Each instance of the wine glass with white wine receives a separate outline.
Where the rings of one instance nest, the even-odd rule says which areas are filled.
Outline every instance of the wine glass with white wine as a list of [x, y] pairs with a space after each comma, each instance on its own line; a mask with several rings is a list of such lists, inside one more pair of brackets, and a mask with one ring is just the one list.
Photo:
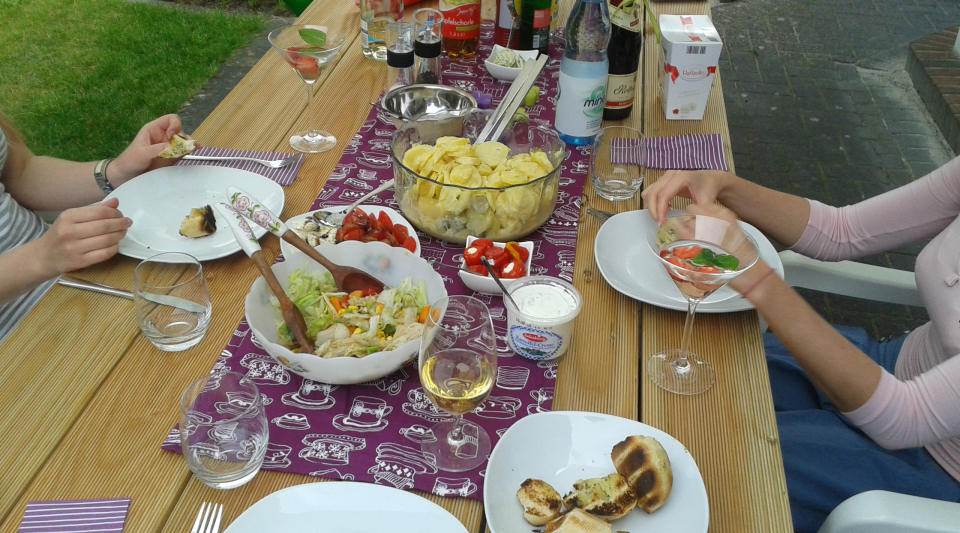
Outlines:
[[421, 444], [422, 450], [435, 456], [439, 470], [460, 472], [474, 469], [483, 463], [491, 450], [490, 437], [482, 427], [464, 419], [463, 415], [476, 409], [490, 394], [495, 380], [497, 359], [495, 334], [489, 309], [481, 300], [465, 295], [453, 295], [441, 299], [431, 305], [422, 334], [419, 353], [419, 371], [423, 391], [438, 409], [453, 416], [431, 428], [437, 440]]
[[[309, 112], [313, 89], [320, 76], [323, 69], [337, 54], [345, 43], [345, 36], [333, 34], [326, 26], [306, 25], [289, 25], [271, 31], [268, 35], [268, 40], [274, 50], [278, 52], [305, 83], [307, 95], [307, 107]], [[337, 144], [336, 137], [327, 131], [313, 128], [309, 130], [296, 133], [289, 138], [290, 146], [298, 151], [306, 153], [317, 153], [329, 150]]]

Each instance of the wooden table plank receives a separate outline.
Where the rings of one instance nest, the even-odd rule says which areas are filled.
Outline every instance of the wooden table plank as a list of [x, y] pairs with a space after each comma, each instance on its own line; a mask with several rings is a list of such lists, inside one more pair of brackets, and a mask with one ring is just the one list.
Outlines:
[[[721, 314], [698, 313], [692, 334], [691, 349], [713, 364], [717, 372], [717, 383], [701, 396], [685, 397], [665, 392], [641, 376], [643, 421], [669, 432], [686, 445], [695, 458], [704, 478], [710, 503], [711, 531], [792, 531], [782, 460], [763, 349], [756, 312]], [[723, 135], [726, 160], [734, 170], [720, 79], [714, 81], [704, 118], [700, 121], [669, 121], [665, 119], [658, 90], [661, 73], [659, 46], [648, 23], [644, 46], [644, 120], [647, 136], [665, 136], [686, 133], [719, 133]], [[679, 345], [685, 313], [644, 305], [642, 311], [643, 341], [641, 355], [643, 365], [651, 354]], [[650, 4], [655, 13], [688, 14], [710, 14], [706, 2], [656, 2]], [[664, 171], [648, 171], [645, 186], [654, 183]]]

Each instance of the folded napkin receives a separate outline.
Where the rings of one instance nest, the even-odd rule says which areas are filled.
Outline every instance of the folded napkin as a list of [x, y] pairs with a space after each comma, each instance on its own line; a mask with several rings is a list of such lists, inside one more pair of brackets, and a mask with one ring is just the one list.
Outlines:
[[34, 501], [28, 502], [18, 533], [76, 532], [122, 532], [130, 503], [130, 498], [118, 499], [48, 501]]
[[672, 137], [649, 137], [642, 140], [623, 138], [611, 140], [611, 158], [613, 163], [640, 165], [650, 168], [667, 169], [705, 169], [728, 170], [724, 155], [722, 139], [719, 134], [686, 134]]
[[[178, 166], [189, 165], [208, 165], [240, 169], [250, 171], [264, 176], [284, 186], [292, 184], [305, 158], [304, 154], [296, 154], [296, 160], [286, 167], [277, 169], [271, 168], [252, 161], [220, 161], [180, 160], [177, 164]], [[203, 156], [236, 157], [250, 157], [269, 160], [281, 159], [295, 154], [280, 152], [271, 152], [220, 148], [200, 146], [192, 154]]]

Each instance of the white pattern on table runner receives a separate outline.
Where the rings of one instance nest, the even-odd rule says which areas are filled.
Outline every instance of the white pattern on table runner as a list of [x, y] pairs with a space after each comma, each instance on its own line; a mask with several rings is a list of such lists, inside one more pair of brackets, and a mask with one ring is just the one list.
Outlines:
[[34, 501], [28, 502], [18, 533], [68, 532], [73, 533], [96, 532], [122, 532], [130, 503], [130, 498], [118, 499], [46, 501]]
[[220, 148], [201, 146], [194, 151], [192, 155], [223, 157], [249, 157], [269, 160], [282, 159], [292, 155], [296, 155], [296, 160], [286, 167], [276, 169], [268, 167], [252, 161], [227, 161], [179, 160], [177, 166], [201, 165], [225, 167], [246, 170], [262, 175], [278, 183], [282, 186], [288, 186], [293, 183], [297, 174], [305, 159], [304, 154], [294, 154], [283, 152], [271, 152]]
[[611, 157], [614, 163], [639, 165], [643, 161], [645, 167], [661, 169], [705, 169], [728, 170], [724, 155], [722, 140], [720, 134], [687, 134], [670, 137], [648, 137], [641, 141], [647, 153], [643, 154], [639, 142], [629, 139], [614, 139], [611, 144]]

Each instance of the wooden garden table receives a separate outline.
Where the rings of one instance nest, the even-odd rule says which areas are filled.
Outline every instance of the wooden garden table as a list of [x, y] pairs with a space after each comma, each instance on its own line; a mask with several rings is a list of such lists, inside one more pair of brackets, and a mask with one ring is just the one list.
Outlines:
[[[258, 273], [240, 253], [204, 265], [215, 311], [207, 335], [199, 346], [182, 353], [161, 353], [140, 335], [129, 303], [113, 297], [55, 286], [0, 347], [0, 480], [0, 531], [16, 531], [28, 500], [132, 497], [126, 532], [186, 532], [203, 500], [223, 502], [226, 524], [259, 499], [281, 488], [314, 480], [297, 474], [265, 472], [243, 487], [229, 491], [212, 490], [193, 478], [180, 455], [162, 451], [159, 444], [178, 418], [179, 394], [192, 379], [208, 372], [243, 315], [243, 296]], [[708, 348], [718, 373], [718, 384], [703, 396], [683, 397], [662, 392], [642, 378], [642, 363], [651, 353], [675, 345], [680, 336], [684, 313], [643, 305], [614, 291], [599, 275], [592, 251], [599, 224], [588, 216], [580, 221], [574, 282], [584, 297], [573, 346], [560, 364], [553, 409], [594, 411], [640, 420], [671, 433], [690, 449], [704, 477], [710, 503], [711, 531], [790, 531], [790, 518], [778, 439], [756, 313], [746, 312], [698, 316], [693, 341], [694, 350]], [[300, 19], [341, 29], [351, 35], [344, 51], [327, 68], [315, 90], [313, 116], [304, 107], [303, 85], [276, 53], [266, 54], [192, 135], [205, 145], [286, 152], [289, 134], [321, 119], [324, 127], [342, 140], [353, 137], [385, 82], [384, 65], [365, 60], [359, 52], [358, 13], [352, 1], [315, 1]], [[733, 163], [720, 84], [714, 83], [707, 114], [702, 121], [665, 122], [656, 89], [658, 48], [648, 25], [643, 59], [641, 96], [628, 123], [656, 136], [699, 132], [724, 134], [727, 161]], [[287, 188], [283, 218], [308, 210], [342, 153], [343, 142], [333, 151], [308, 157], [294, 184]], [[135, 260], [121, 256], [83, 271], [79, 276], [118, 287], [131, 287]], [[425, 495], [457, 516], [472, 533], [485, 530], [483, 508], [480, 501]], [[709, 12], [707, 2], [652, 2], [655, 12], [692, 14]], [[639, 197], [617, 205], [598, 198], [587, 184], [583, 204], [613, 211], [641, 208]], [[262, 239], [268, 255], [278, 254], [277, 239]], [[484, 18], [493, 18], [493, 0], [484, 0]], [[572, 0], [561, 0], [560, 14], [569, 10]], [[663, 171], [649, 171], [646, 182], [653, 182]]]

